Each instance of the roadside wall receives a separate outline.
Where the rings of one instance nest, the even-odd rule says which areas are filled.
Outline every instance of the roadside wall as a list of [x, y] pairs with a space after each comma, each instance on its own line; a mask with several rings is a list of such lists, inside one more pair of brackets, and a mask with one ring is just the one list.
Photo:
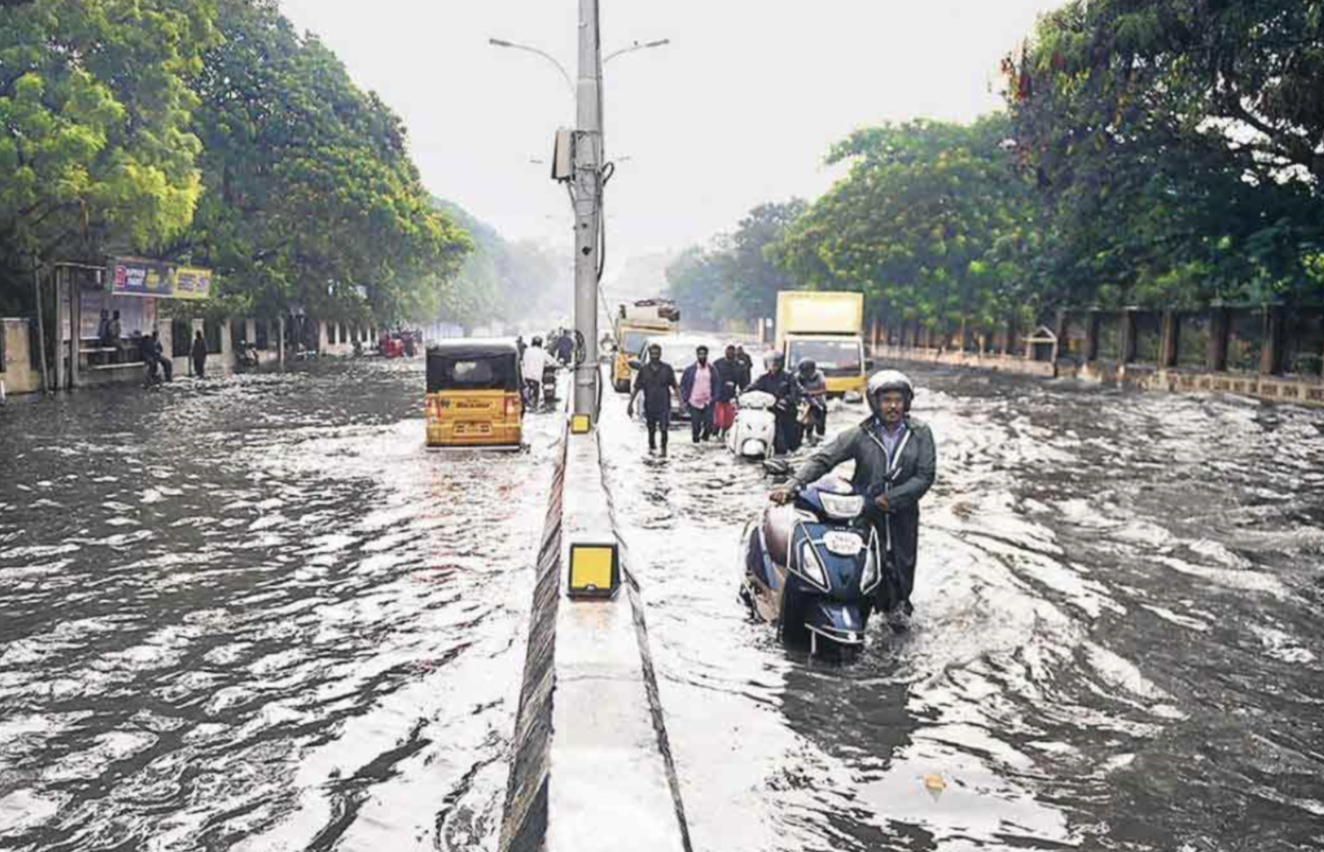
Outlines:
[[978, 330], [962, 325], [955, 335], [938, 335], [913, 323], [875, 330], [879, 342], [873, 349], [875, 359], [923, 362], [1129, 386], [1149, 391], [1234, 393], [1269, 401], [1324, 406], [1324, 307], [1263, 306], [1217, 307], [1199, 311], [1119, 310], [1059, 311], [1048, 332], [1044, 326], [1029, 340], [1014, 327]]

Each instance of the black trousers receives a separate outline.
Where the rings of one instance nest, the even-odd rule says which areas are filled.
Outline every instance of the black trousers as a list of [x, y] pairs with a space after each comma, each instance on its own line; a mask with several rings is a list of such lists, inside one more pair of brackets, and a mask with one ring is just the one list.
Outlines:
[[205, 373], [205, 365], [206, 357], [193, 356], [193, 362], [194, 374], [196, 377], [203, 378]]
[[658, 449], [656, 440], [659, 430], [661, 437], [661, 446], [664, 451], [667, 447], [670, 422], [670, 408], [658, 412], [646, 411], [646, 422], [648, 433], [650, 450]]
[[693, 442], [698, 443], [711, 437], [714, 432], [713, 415], [713, 406], [711, 402], [706, 408], [689, 407], [689, 412], [691, 424]]

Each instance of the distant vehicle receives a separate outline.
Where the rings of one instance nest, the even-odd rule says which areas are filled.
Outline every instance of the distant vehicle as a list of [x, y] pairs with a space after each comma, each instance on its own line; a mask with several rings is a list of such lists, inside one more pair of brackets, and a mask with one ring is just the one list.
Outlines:
[[863, 395], [867, 379], [863, 332], [864, 294], [852, 292], [784, 291], [778, 293], [776, 349], [785, 356], [787, 369], [794, 372], [800, 363], [812, 359], [825, 375], [830, 396], [841, 396], [849, 393]]
[[520, 449], [522, 442], [523, 396], [524, 386], [518, 349], [514, 341], [461, 339], [429, 347], [427, 351], [427, 392], [426, 396], [427, 444], [429, 448], [491, 448]]
[[671, 301], [659, 299], [635, 302], [631, 305], [622, 305], [615, 324], [616, 355], [613, 366], [613, 386], [618, 393], [628, 393], [631, 388], [634, 372], [630, 365], [640, 352], [644, 341], [651, 336], [680, 334], [680, 311]]
[[[630, 363], [631, 371], [636, 371], [647, 358], [647, 349], [656, 343], [662, 347], [662, 360], [673, 368], [678, 384], [685, 369], [697, 361], [696, 350], [700, 345], [708, 347], [711, 364], [722, 353], [723, 347], [721, 343], [710, 337], [686, 335], [665, 335], [646, 338], [634, 354]], [[680, 403], [678, 395], [673, 395], [672, 408], [672, 420], [689, 420], [688, 410]]]
[[382, 356], [388, 358], [401, 358], [405, 357], [405, 346], [403, 341], [397, 336], [383, 334], [379, 342], [379, 351]]

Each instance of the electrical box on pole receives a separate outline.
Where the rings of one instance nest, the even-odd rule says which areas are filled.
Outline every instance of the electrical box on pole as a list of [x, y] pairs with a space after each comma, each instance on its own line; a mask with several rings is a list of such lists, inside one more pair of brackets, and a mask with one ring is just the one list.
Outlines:
[[555, 138], [551, 177], [554, 181], [565, 182], [573, 180], [574, 176], [574, 131], [562, 128], [557, 131]]

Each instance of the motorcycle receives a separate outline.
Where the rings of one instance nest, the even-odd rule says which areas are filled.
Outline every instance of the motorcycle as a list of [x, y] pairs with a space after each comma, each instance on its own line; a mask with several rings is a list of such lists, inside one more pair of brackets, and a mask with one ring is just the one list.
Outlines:
[[542, 378], [542, 403], [545, 410], [552, 410], [557, 402], [557, 382], [558, 368], [555, 363], [550, 361], [544, 366]]
[[256, 370], [260, 365], [260, 360], [256, 346], [250, 343], [241, 346], [236, 355], [236, 367], [239, 372], [248, 372]]
[[751, 391], [740, 396], [737, 401], [737, 412], [733, 423], [727, 434], [727, 446], [738, 458], [765, 459], [772, 457], [775, 448], [776, 418], [773, 410], [777, 400], [772, 395], [759, 391]]
[[831, 475], [801, 490], [789, 505], [768, 507], [761, 518], [745, 527], [743, 551], [746, 571], [741, 595], [758, 617], [776, 625], [783, 642], [808, 646], [812, 655], [830, 651], [840, 658], [850, 658], [864, 646], [866, 627], [874, 606], [874, 594], [884, 578], [885, 564], [879, 537], [866, 518], [866, 498], [845, 481]]

